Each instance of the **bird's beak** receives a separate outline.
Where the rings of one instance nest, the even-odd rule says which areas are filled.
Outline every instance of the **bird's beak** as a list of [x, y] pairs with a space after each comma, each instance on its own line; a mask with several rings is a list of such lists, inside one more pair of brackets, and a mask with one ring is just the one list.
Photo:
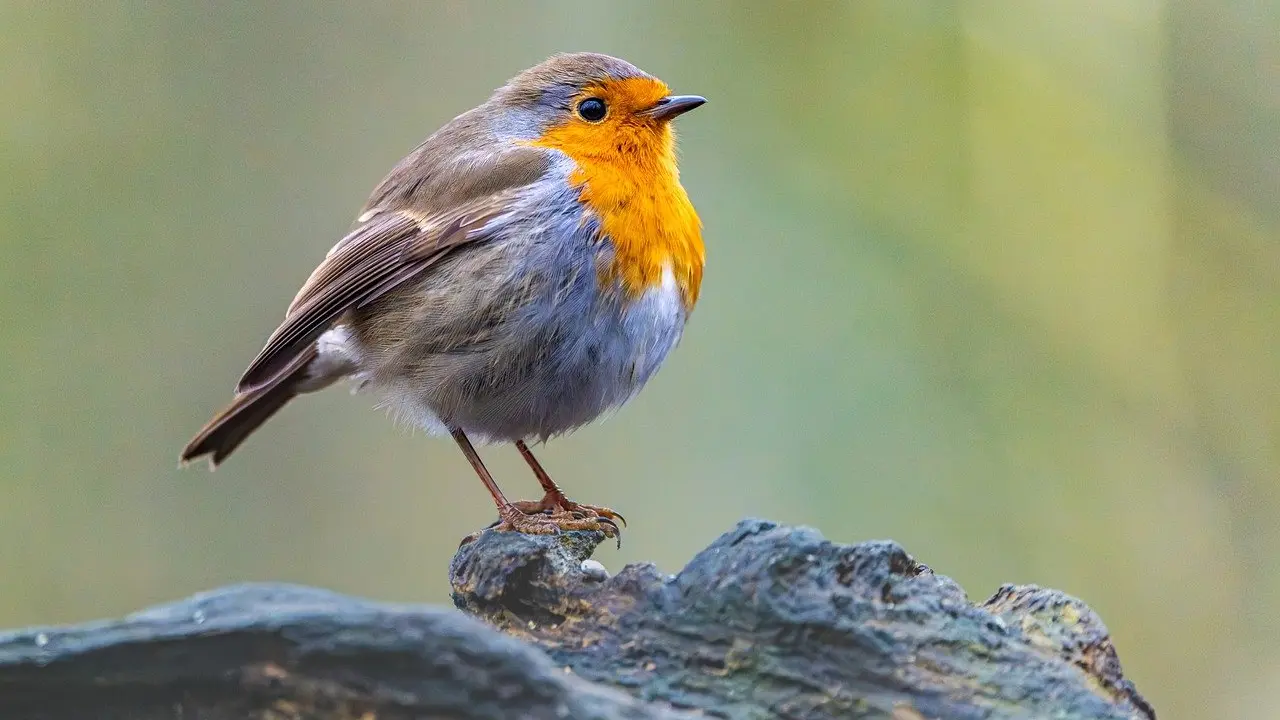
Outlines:
[[668, 121], [680, 115], [696, 108], [706, 103], [706, 98], [695, 95], [674, 95], [661, 98], [654, 106], [640, 113], [661, 121]]

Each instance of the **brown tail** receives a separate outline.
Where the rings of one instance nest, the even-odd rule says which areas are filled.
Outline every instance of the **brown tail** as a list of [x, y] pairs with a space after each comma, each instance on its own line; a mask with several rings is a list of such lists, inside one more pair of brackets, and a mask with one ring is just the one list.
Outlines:
[[302, 353], [273, 381], [245, 393], [238, 394], [228, 406], [212, 418], [183, 449], [180, 459], [183, 464], [208, 454], [214, 467], [233, 452], [244, 440], [300, 392], [299, 385], [307, 379], [307, 367], [316, 356], [315, 345]]

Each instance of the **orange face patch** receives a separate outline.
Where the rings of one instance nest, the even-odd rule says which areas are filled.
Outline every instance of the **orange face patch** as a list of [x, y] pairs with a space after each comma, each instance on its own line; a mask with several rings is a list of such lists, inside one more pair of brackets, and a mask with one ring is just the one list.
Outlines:
[[[616, 283], [632, 298], [661, 283], [664, 269], [670, 267], [687, 309], [692, 308], [697, 299], [703, 269], [704, 253], [699, 219], [679, 180], [674, 135], [670, 123], [641, 114], [670, 92], [665, 84], [653, 78], [624, 78], [589, 86], [574, 101], [572, 118], [553, 127], [530, 144], [562, 151], [578, 165], [569, 180], [580, 190], [579, 200], [597, 215], [603, 233], [609, 237], [616, 252], [612, 264], [602, 271], [601, 282]], [[602, 100], [607, 108], [604, 117], [593, 122], [578, 115], [579, 105], [590, 99]]]

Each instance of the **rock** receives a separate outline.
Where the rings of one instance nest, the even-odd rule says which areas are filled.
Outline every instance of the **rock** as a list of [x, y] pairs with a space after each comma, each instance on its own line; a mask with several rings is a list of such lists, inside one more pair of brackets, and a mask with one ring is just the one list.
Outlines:
[[589, 557], [604, 536], [594, 533], [529, 536], [488, 531], [460, 548], [450, 568], [456, 610], [375, 602], [299, 586], [258, 584], [227, 587], [115, 620], [58, 628], [36, 628], [0, 634], [0, 716], [8, 720], [225, 718], [478, 719], [819, 718], [1155, 718], [1155, 713], [1125, 678], [1103, 623], [1084, 603], [1053, 590], [1006, 586], [980, 606], [971, 604], [957, 585], [920, 564], [893, 542], [833, 545], [814, 531], [748, 519], [713, 543], [673, 577], [648, 564], [629, 566], [611, 577]]

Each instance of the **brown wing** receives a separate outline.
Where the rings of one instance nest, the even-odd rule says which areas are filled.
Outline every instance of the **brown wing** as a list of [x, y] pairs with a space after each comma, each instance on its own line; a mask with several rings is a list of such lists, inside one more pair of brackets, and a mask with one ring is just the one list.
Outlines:
[[[422, 272], [453, 247], [482, 237], [485, 224], [508, 209], [513, 198], [543, 175], [549, 162], [546, 151], [526, 146], [495, 143], [488, 111], [484, 105], [451, 121], [404, 158], [374, 190], [357, 225], [330, 252], [297, 294], [283, 321], [242, 377], [236, 391], [244, 393], [268, 384], [348, 310], [361, 306]], [[467, 149], [502, 147], [498, 152]]]
[[510, 192], [478, 200], [445, 213], [424, 217], [406, 209], [376, 212], [344, 238], [315, 270], [292, 302], [284, 320], [240, 379], [236, 392], [245, 393], [268, 384], [347, 311], [369, 302], [405, 281], [418, 275], [452, 248], [483, 236], [484, 225], [509, 208]]

